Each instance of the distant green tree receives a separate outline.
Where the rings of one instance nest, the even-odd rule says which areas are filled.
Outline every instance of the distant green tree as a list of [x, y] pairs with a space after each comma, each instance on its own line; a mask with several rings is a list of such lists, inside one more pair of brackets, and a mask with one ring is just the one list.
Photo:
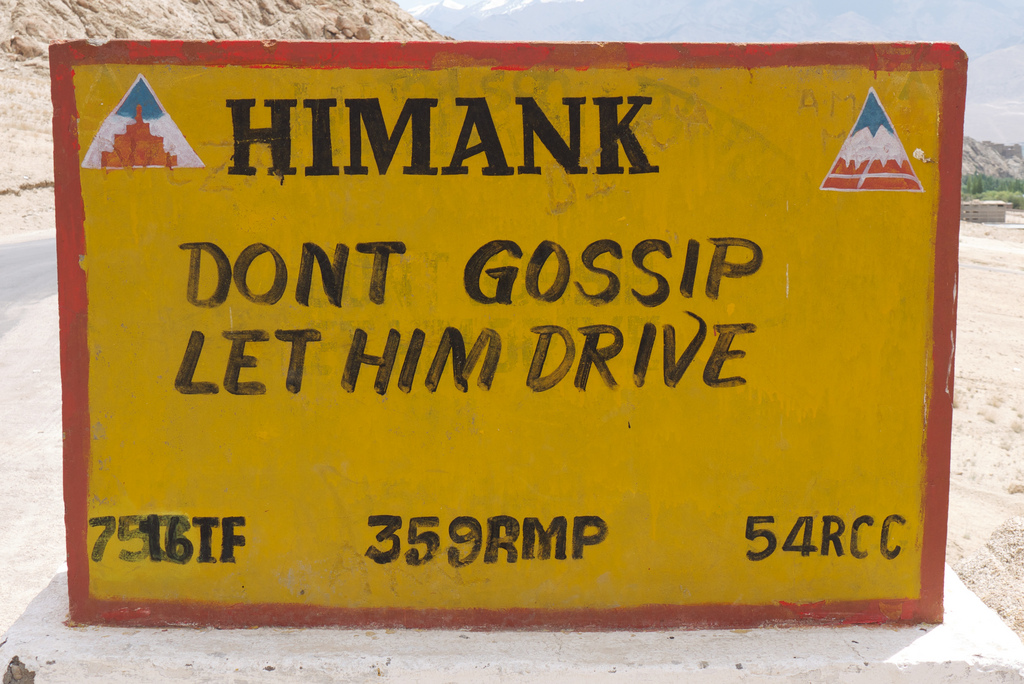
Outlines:
[[1002, 200], [1012, 203], [1015, 209], [1024, 208], [1024, 180], [1013, 178], [1004, 178], [994, 177], [982, 174], [973, 174], [962, 176], [962, 199]]
[[1024, 204], [1024, 195], [1017, 193], [1006, 191], [985, 191], [977, 198], [983, 200], [998, 200], [1011, 203], [1014, 209], [1021, 209]]

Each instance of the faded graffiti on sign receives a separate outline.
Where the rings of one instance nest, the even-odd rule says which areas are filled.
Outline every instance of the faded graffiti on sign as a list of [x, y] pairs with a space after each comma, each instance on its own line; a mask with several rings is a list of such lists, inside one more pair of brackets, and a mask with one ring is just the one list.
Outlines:
[[[932, 483], [948, 468], [949, 365], [956, 224], [938, 210], [956, 198], [958, 168], [946, 162], [914, 166], [903, 145], [948, 161], [954, 100], [963, 94], [963, 58], [949, 47], [829, 46], [714, 46], [296, 45], [120, 45], [55, 47], [58, 131], [76, 131], [58, 147], [63, 172], [61, 264], [65, 368], [68, 470], [69, 583], [75, 620], [162, 623], [648, 627], [831, 618], [864, 622], [941, 616], [943, 495]], [[856, 195], [819, 190], [905, 190]]]

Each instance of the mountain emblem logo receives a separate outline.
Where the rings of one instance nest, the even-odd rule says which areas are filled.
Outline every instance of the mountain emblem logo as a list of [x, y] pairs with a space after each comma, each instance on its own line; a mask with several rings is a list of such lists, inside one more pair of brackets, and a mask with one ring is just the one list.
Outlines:
[[92, 142], [82, 163], [82, 168], [103, 169], [136, 168], [204, 168], [203, 164], [157, 97], [153, 89], [143, 75], [140, 73], [123, 98], [103, 122]]
[[893, 126], [874, 89], [870, 87], [866, 100], [852, 130], [844, 142], [830, 171], [820, 186], [820, 190], [851, 191], [895, 191], [924, 192], [923, 188], [911, 165], [907, 154]]

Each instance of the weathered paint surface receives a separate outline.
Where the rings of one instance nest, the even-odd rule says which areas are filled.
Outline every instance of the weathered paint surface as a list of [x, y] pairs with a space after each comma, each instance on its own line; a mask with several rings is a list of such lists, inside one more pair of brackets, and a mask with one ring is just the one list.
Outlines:
[[[951, 403], [957, 216], [965, 57], [952, 46], [386, 45], [112, 43], [99, 47], [78, 43], [53, 48], [71, 618], [88, 622], [614, 627], [940, 619]], [[875, 179], [832, 193], [822, 179], [855, 174]]]

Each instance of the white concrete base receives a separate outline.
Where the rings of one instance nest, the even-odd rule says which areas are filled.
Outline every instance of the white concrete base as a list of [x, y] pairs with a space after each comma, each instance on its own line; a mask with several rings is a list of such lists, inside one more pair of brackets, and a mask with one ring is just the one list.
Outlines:
[[347, 682], [393, 680], [416, 682], [645, 682], [700, 682], [771, 681], [828, 683], [887, 682], [934, 684], [941, 682], [1024, 682], [1024, 644], [947, 567], [945, 624], [935, 626], [817, 627], [756, 630], [582, 633], [417, 631], [413, 630], [373, 631], [263, 628], [238, 630], [196, 629], [129, 629], [64, 626], [68, 605], [65, 573], [58, 574], [0, 641], [0, 675], [15, 654], [35, 675], [38, 684], [101, 680], [105, 682]]

